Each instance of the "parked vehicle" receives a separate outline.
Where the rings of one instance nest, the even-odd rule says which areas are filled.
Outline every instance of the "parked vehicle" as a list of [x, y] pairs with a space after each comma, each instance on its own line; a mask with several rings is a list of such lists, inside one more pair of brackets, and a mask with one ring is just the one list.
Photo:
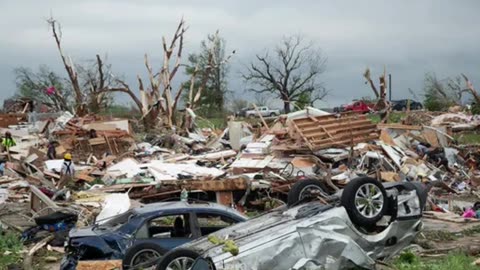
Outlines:
[[344, 106], [343, 111], [352, 111], [358, 113], [368, 113], [372, 111], [373, 109], [373, 105], [366, 102], [362, 100], [358, 101], [356, 101], [352, 103], [345, 105]]
[[235, 113], [236, 116], [239, 117], [246, 117], [246, 112], [250, 110], [254, 110], [254, 108], [250, 108], [252, 107], [248, 108], [243, 108], [240, 110], [236, 112]]
[[173, 248], [236, 223], [246, 221], [247, 217], [232, 209], [224, 206], [212, 203], [192, 203], [175, 201], [150, 204], [130, 210], [109, 220], [105, 224], [82, 228], [74, 229], [70, 231], [65, 250], [66, 254], [61, 265], [61, 270], [75, 269], [78, 260], [108, 260], [123, 259], [123, 269], [144, 269], [155, 265], [158, 258]]
[[156, 270], [175, 269], [181, 270], [186, 269], [200, 270], [215, 269], [341, 269], [374, 269], [377, 260], [383, 260], [391, 258], [412, 242], [415, 237], [422, 229], [422, 215], [427, 196], [427, 189], [420, 183], [403, 182], [383, 183], [368, 177], [361, 177], [350, 181], [343, 190], [327, 198], [329, 203], [311, 202], [291, 207], [282, 207], [243, 223], [219, 231], [211, 235], [186, 244], [164, 255], [157, 266]]
[[404, 99], [400, 100], [392, 101], [392, 110], [399, 111], [406, 111], [408, 107], [408, 102], [409, 104], [410, 110], [419, 110], [423, 109], [423, 105], [419, 102], [412, 100], [407, 99]]
[[[258, 107], [258, 112], [264, 117], [274, 117], [280, 115], [280, 111], [278, 110], [274, 110], [270, 109], [267, 107]], [[245, 117], [257, 117], [258, 115], [257, 111], [254, 109], [253, 109], [245, 112]]]
[[344, 111], [345, 107], [345, 105], [340, 105], [342, 106], [335, 107], [333, 108], [333, 112], [336, 113], [340, 113]]

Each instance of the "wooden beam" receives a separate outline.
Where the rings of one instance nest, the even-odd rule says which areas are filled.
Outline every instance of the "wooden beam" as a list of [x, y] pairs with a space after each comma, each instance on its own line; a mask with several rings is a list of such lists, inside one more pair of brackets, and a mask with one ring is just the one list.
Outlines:
[[397, 124], [377, 124], [377, 128], [382, 129], [393, 129], [410, 130], [422, 130], [422, 126], [409, 125]]
[[216, 199], [217, 203], [227, 206], [231, 206], [234, 203], [232, 191], [217, 191], [216, 194]]
[[30, 199], [30, 203], [29, 207], [31, 211], [36, 213], [48, 207], [53, 209], [52, 210], [43, 212], [45, 214], [51, 213], [55, 211], [55, 209], [59, 208], [58, 205], [42, 192], [36, 187], [32, 185], [30, 185], [30, 192], [31, 190]]

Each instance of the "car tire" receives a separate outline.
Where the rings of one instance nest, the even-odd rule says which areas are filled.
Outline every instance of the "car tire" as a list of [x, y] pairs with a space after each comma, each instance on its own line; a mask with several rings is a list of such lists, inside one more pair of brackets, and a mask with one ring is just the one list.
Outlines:
[[193, 262], [200, 256], [199, 253], [196, 252], [189, 249], [181, 248], [177, 249], [175, 249], [171, 251], [166, 254], [165, 255], [158, 264], [156, 268], [156, 270], [166, 270], [169, 266], [172, 263], [176, 260], [180, 260], [184, 259], [188, 261], [186, 269], [178, 269], [181, 270], [187, 270], [189, 269], [188, 265], [192, 266]]
[[276, 115], [276, 113], [272, 113], [271, 112], [270, 117], [275, 117]]
[[297, 182], [293, 185], [288, 193], [287, 204], [288, 206], [292, 206], [298, 204], [298, 202], [303, 201], [307, 201], [308, 199], [308, 194], [305, 193], [308, 192], [312, 190], [317, 190], [323, 192], [324, 194], [326, 190], [327, 190], [325, 185], [321, 182], [319, 180], [311, 179], [307, 179], [305, 180], [301, 180]]
[[[369, 177], [361, 177], [351, 180], [345, 187], [341, 196], [341, 204], [346, 210], [351, 220], [355, 225], [368, 228], [373, 227], [384, 215], [388, 208], [388, 203], [386, 191], [382, 184], [378, 181]], [[366, 203], [362, 204], [365, 200], [369, 200]]]
[[163, 255], [168, 252], [167, 250], [155, 244], [151, 243], [140, 243], [142, 244], [135, 245], [128, 249], [122, 262], [122, 267], [127, 270], [130, 269], [135, 269], [133, 264], [132, 266], [132, 264], [137, 257], [141, 255], [141, 253], [150, 252], [154, 252], [158, 254], [159, 255]]

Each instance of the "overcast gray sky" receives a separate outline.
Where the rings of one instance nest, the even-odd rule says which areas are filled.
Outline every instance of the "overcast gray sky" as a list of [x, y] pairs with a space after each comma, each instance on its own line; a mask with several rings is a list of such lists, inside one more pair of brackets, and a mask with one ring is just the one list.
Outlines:
[[[16, 1], [0, 0], [0, 102], [15, 92], [13, 68], [21, 66], [36, 68], [44, 63], [65, 76], [52, 36], [45, 21], [52, 14], [62, 25], [64, 46], [65, 50], [77, 63], [94, 58], [95, 54], [107, 55], [115, 73], [124, 76], [130, 84], [136, 86], [135, 78], [138, 73], [146, 79], [143, 57], [144, 53], [150, 54], [157, 69], [160, 64], [162, 35], [171, 36], [179, 20], [183, 15], [189, 27], [186, 37], [185, 53], [197, 51], [201, 40], [218, 29], [227, 42], [227, 50], [237, 49], [237, 53], [232, 60], [229, 85], [234, 92], [241, 93], [245, 87], [240, 77], [243, 67], [250, 62], [255, 54], [272, 47], [285, 35], [302, 34], [320, 47], [328, 58], [327, 70], [323, 75], [323, 80], [331, 93], [326, 99], [327, 107], [347, 102], [353, 98], [371, 95], [371, 90], [364, 82], [362, 74], [366, 66], [370, 67], [376, 81], [384, 65], [393, 78], [394, 99], [411, 97], [408, 88], [421, 92], [425, 72], [436, 72], [438, 77], [455, 76], [462, 72], [468, 74], [475, 84], [480, 85], [480, 53], [480, 31], [477, 20], [480, 1], [470, 0], [455, 1], [447, 0], [357, 1], [351, 0], [322, 1], [318, 0], [303, 1], [259, 0], [255, 1], [201, 0], [178, 1], [68, 0], [36, 0]], [[126, 102], [129, 98], [119, 98], [120, 102]]]

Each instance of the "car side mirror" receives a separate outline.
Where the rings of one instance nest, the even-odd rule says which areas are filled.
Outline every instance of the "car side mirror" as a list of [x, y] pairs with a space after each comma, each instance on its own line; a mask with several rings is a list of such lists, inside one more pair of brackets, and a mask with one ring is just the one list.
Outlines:
[[204, 258], [200, 257], [198, 257], [194, 262], [194, 263], [190, 269], [193, 270], [214, 270], [210, 268], [210, 264], [209, 261]]

